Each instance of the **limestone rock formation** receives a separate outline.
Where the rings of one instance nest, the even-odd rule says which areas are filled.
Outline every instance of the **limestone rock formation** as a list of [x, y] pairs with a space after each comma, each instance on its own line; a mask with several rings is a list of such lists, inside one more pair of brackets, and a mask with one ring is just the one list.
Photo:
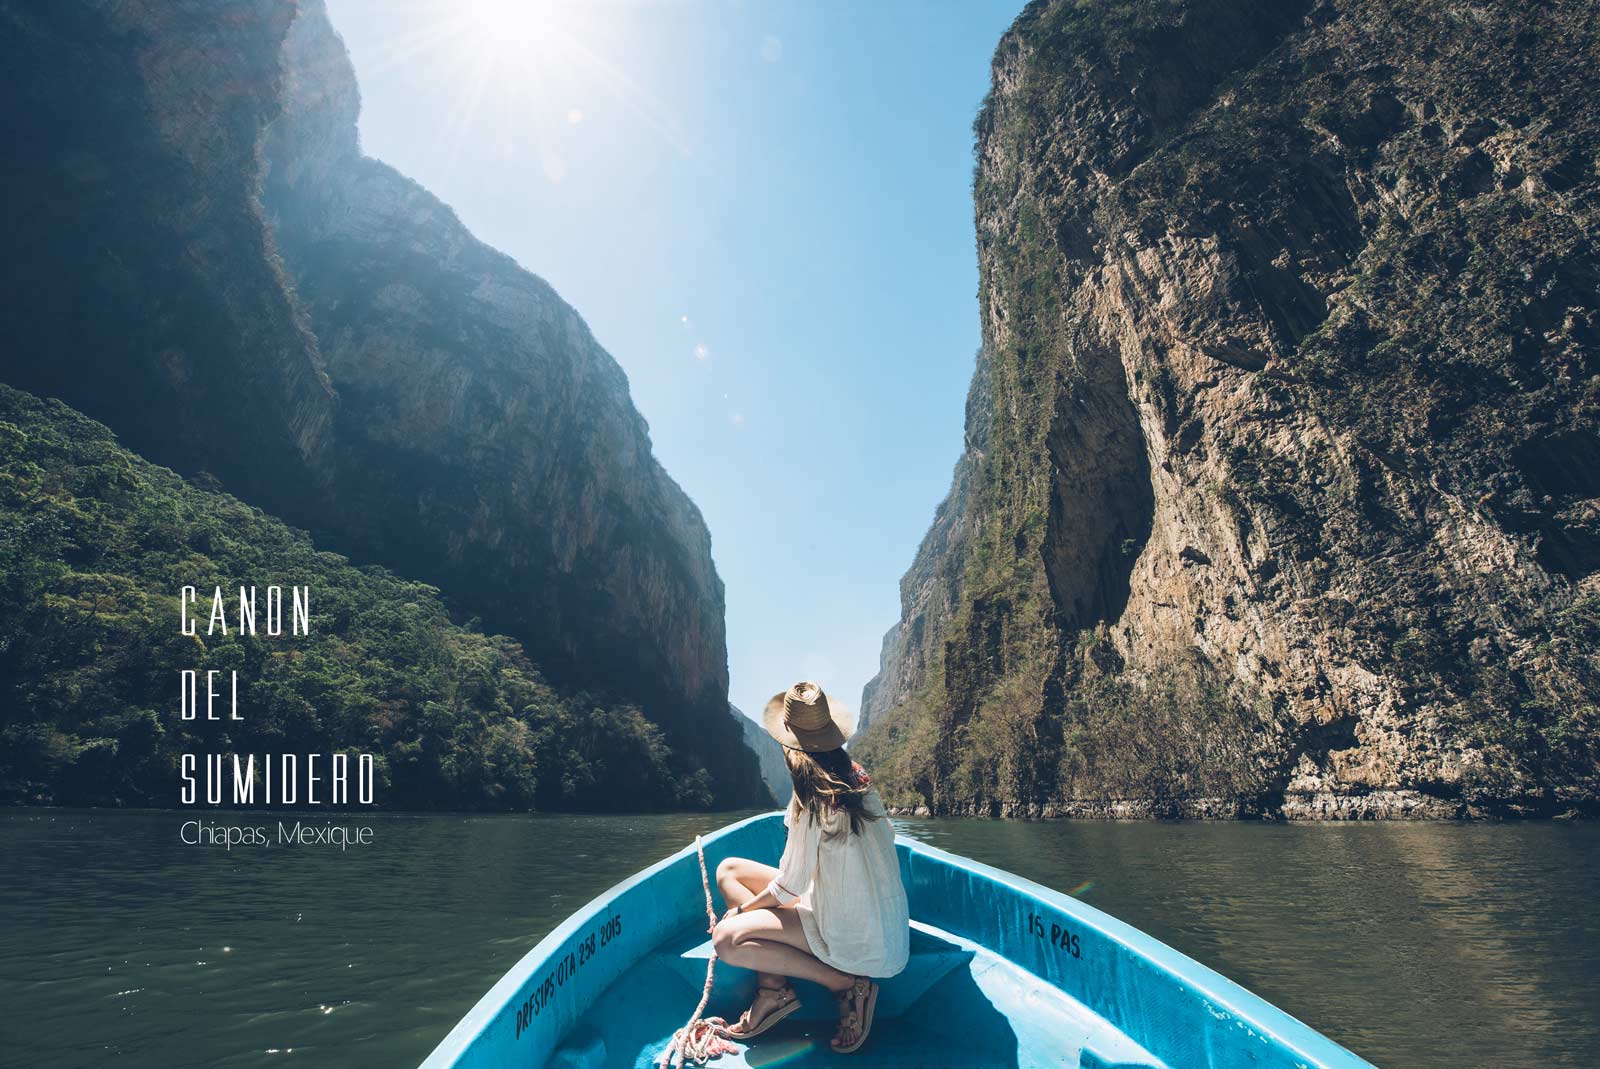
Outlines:
[[1555, 813], [1596, 807], [1600, 681], [1600, 203], [1599, 38], [1590, 5], [1574, 2], [1413, 5], [1391, 0], [1178, 0], [1140, 5], [1033, 2], [999, 44], [992, 91], [977, 121], [975, 196], [984, 337], [955, 484], [902, 586], [903, 614], [862, 703], [870, 728], [862, 747], [899, 803], [941, 812], [1353, 816]]
[[341, 403], [334, 431], [342, 459], [334, 468], [330, 529], [343, 544], [439, 585], [494, 627], [516, 635], [551, 677], [621, 692], [661, 724], [671, 745], [712, 769], [723, 804], [746, 804], [760, 797], [759, 774], [728, 708], [723, 593], [700, 512], [653, 458], [646, 425], [631, 403], [626, 376], [574, 311], [542, 280], [473, 237], [447, 206], [387, 165], [360, 154], [355, 136], [359, 97], [351, 62], [319, 3], [305, 3], [285, 40], [283, 109], [266, 134], [264, 201], [277, 242]]
[[763, 782], [774, 804], [786, 805], [793, 790], [792, 779], [784, 759], [781, 745], [766, 732], [762, 725], [746, 716], [736, 706], [731, 709], [740, 724], [746, 745], [757, 755]]
[[12, 385], [60, 397], [115, 428], [127, 445], [165, 466], [222, 477], [269, 511], [302, 502], [327, 474], [319, 467], [328, 444], [336, 400], [276, 258], [260, 211], [258, 145], [263, 125], [278, 111], [280, 44], [294, 12], [287, 4], [231, 3], [223, 10], [208, 0], [0, 5], [0, 74], [7, 104], [0, 119], [8, 163], [0, 171], [0, 208], [10, 249], [0, 273], [7, 299], [0, 305], [0, 377]]
[[661, 728], [685, 776], [707, 769], [720, 806], [750, 805], [762, 794], [756, 763], [728, 710], [723, 595], [700, 512], [657, 463], [622, 371], [550, 286], [475, 239], [437, 198], [356, 148], [357, 91], [348, 59], [320, 4], [264, 0], [85, 3], [0, 7], [8, 101], [4, 123], [17, 165], [0, 178], [8, 233], [18, 235], [7, 269], [0, 376], [17, 386], [58, 397], [112, 427], [130, 447], [185, 474], [215, 476], [228, 491], [315, 533], [320, 544], [441, 587], [456, 611], [515, 637], [553, 683], [633, 703]]

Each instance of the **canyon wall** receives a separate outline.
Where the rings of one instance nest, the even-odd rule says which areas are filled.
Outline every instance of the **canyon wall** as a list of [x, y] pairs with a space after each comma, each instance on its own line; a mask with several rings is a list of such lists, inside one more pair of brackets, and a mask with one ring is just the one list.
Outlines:
[[860, 747], [898, 804], [941, 812], [1330, 817], [1546, 814], [1592, 810], [1600, 793], [1595, 730], [1600, 724], [1600, 300], [1597, 289], [1600, 38], [1587, 4], [1177, 1], [1146, 5], [1030, 3], [996, 51], [992, 90], [976, 123], [975, 208], [984, 342], [954, 484], [902, 585], [903, 620], [886, 636], [882, 671], [863, 697], [868, 730]]
[[611, 691], [639, 704], [664, 729], [669, 744], [711, 771], [725, 804], [749, 804], [762, 796], [759, 772], [728, 709], [723, 590], [700, 511], [653, 458], [646, 424], [631, 402], [626, 376], [573, 309], [542, 280], [472, 236], [446, 205], [388, 165], [360, 154], [357, 141], [358, 90], [350, 60], [319, 2], [302, 4], [285, 42], [283, 110], [266, 131], [263, 201], [276, 242], [340, 400], [329, 528], [336, 544], [438, 585], [492, 628], [516, 635], [551, 678]]
[[252, 500], [271, 511], [301, 506], [324, 484], [336, 398], [272, 246], [258, 201], [260, 132], [279, 107], [281, 42], [294, 14], [287, 3], [132, 2], [0, 5], [0, 74], [8, 104], [0, 115], [8, 162], [0, 171], [0, 208], [10, 249], [0, 271], [6, 299], [0, 306], [0, 378], [14, 386], [59, 397], [112, 426], [130, 447], [162, 464], [248, 486]]
[[134, 451], [311, 531], [320, 545], [439, 587], [453, 613], [514, 637], [553, 685], [634, 706], [661, 729], [681, 775], [709, 774], [714, 805], [751, 805], [765, 796], [756, 762], [728, 708], [723, 596], [700, 511], [658, 464], [622, 370], [548, 284], [472, 237], [446, 205], [357, 147], [358, 94], [349, 60], [320, 3], [260, 0], [0, 5], [8, 102], [3, 122], [15, 163], [0, 181], [0, 208], [15, 245], [4, 269], [8, 300], [0, 315], [0, 380], [62, 400], [107, 425]]

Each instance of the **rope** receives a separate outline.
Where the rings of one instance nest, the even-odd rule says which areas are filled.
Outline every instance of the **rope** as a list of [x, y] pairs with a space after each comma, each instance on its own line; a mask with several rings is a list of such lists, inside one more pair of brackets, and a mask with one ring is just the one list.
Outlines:
[[[675, 1061], [680, 1066], [692, 1064], [700, 1065], [722, 1054], [735, 1052], [738, 1048], [730, 1041], [716, 1032], [716, 1027], [727, 1023], [720, 1017], [701, 1019], [709, 999], [713, 985], [716, 956], [714, 947], [708, 960], [706, 979], [700, 1000], [689, 1020], [683, 1027], [675, 1032], [667, 1047], [658, 1058], [658, 1064], [665, 1069], [671, 1069]], [[697, 835], [695, 839], [710, 931], [714, 933], [717, 920], [710, 889], [706, 863], [701, 837]]]

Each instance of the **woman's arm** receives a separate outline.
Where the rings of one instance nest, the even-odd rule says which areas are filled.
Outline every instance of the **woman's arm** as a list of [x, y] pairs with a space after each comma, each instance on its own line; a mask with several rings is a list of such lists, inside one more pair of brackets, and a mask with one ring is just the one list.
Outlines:
[[754, 898], [738, 906], [731, 908], [724, 916], [729, 916], [761, 909], [768, 909], [783, 908], [770, 889], [764, 890]]
[[757, 903], [771, 902], [778, 907], [787, 906], [794, 902], [810, 885], [817, 860], [819, 833], [816, 821], [797, 807], [790, 825], [783, 856], [780, 862], [778, 874], [756, 898], [746, 905], [745, 909], [766, 907]]

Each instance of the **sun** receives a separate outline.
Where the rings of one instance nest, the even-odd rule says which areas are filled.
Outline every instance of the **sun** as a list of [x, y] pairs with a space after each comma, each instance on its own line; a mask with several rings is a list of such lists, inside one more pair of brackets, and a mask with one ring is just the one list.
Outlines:
[[524, 143], [544, 159], [546, 175], [556, 182], [567, 172], [555, 146], [573, 128], [589, 129], [591, 117], [619, 110], [641, 120], [686, 158], [693, 155], [676, 121], [638, 79], [609, 58], [630, 25], [625, 5], [604, 0], [412, 0], [411, 29], [388, 41], [379, 67], [406, 65], [427, 58], [446, 69], [441, 83], [452, 97], [451, 160], [465, 140], [484, 136]]
[[600, 28], [595, 20], [596, 5], [563, 0], [455, 0], [448, 7], [459, 14], [464, 30], [458, 46], [465, 59], [487, 64], [495, 77], [507, 81], [550, 79], [574, 74], [584, 65], [585, 37], [593, 38]]

